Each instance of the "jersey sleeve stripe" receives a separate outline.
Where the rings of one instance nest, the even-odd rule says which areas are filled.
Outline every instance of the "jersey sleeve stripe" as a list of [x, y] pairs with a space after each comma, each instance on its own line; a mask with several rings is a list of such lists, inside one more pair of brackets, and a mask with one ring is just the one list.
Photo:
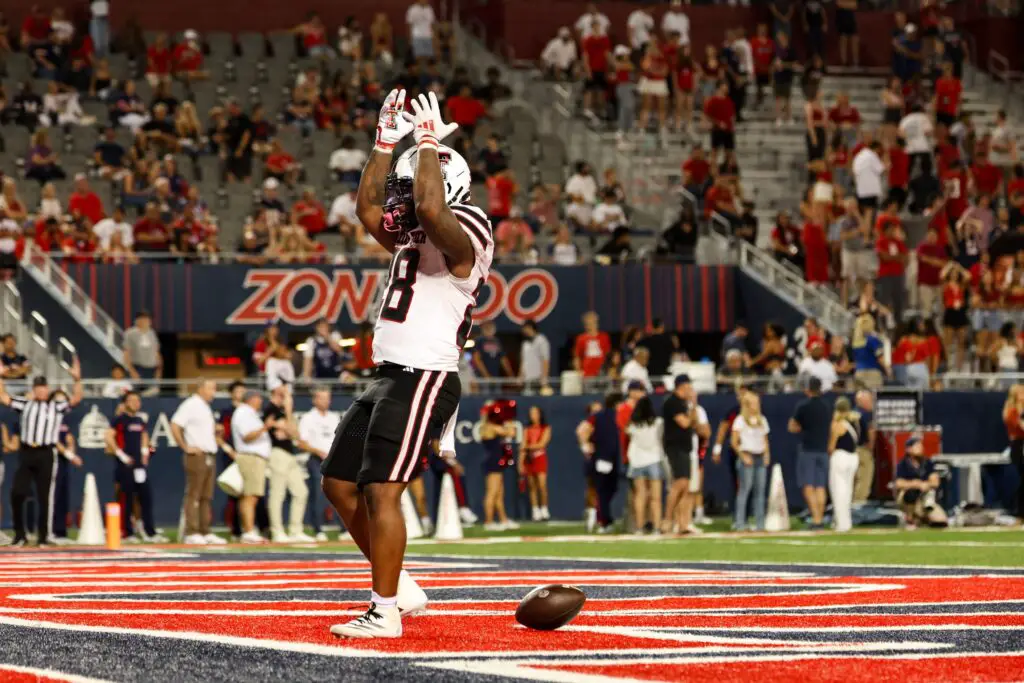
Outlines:
[[471, 205], [453, 205], [451, 209], [476, 221], [487, 236], [490, 236], [492, 232], [492, 227], [489, 219], [483, 210]]
[[476, 219], [457, 211], [453, 210], [457, 219], [464, 229], [466, 229], [479, 244], [482, 251], [487, 249], [489, 240], [486, 233], [480, 227]]

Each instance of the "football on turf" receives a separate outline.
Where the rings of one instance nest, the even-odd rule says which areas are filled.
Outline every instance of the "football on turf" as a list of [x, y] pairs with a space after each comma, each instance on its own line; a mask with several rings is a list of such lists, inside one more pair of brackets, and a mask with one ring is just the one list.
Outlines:
[[536, 587], [523, 598], [516, 611], [515, 617], [519, 623], [529, 628], [539, 630], [555, 630], [571, 622], [581, 610], [586, 600], [585, 594], [577, 587], [558, 584]]

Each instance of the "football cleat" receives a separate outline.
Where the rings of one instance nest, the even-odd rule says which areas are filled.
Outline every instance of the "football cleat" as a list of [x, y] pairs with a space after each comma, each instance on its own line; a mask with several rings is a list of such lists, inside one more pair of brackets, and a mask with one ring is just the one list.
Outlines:
[[223, 545], [227, 544], [227, 541], [221, 537], [213, 533], [209, 533], [204, 536], [204, 538], [207, 544], [212, 545]]
[[404, 569], [400, 571], [397, 594], [397, 605], [400, 616], [414, 616], [425, 612], [428, 604], [428, 598], [426, 594]]
[[330, 627], [330, 632], [337, 637], [346, 638], [360, 638], [364, 639], [377, 638], [398, 638], [402, 636], [402, 625], [399, 610], [395, 608], [383, 609], [378, 609], [375, 603], [370, 603], [369, 609], [361, 616], [345, 624], [337, 624]]

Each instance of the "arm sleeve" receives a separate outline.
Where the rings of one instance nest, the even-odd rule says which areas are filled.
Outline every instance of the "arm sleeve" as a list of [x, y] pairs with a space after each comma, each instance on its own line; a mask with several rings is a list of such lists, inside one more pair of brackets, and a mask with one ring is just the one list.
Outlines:
[[23, 411], [27, 404], [27, 402], [25, 399], [18, 397], [12, 397], [9, 407], [14, 411], [19, 412]]
[[171, 419], [171, 423], [183, 428], [186, 426], [187, 418], [187, 409], [188, 401], [186, 400], [176, 410]]
[[478, 261], [487, 269], [491, 259], [490, 255], [493, 251], [493, 237], [491, 224], [485, 213], [479, 208], [469, 205], [454, 205], [450, 208], [463, 230], [469, 237]]

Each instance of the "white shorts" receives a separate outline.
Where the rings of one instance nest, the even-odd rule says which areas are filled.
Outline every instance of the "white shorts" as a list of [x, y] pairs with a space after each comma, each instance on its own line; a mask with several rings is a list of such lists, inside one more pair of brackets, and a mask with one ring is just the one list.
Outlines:
[[638, 90], [641, 95], [660, 97], [668, 97], [669, 92], [666, 80], [662, 79], [656, 79], [640, 78], [638, 85]]

